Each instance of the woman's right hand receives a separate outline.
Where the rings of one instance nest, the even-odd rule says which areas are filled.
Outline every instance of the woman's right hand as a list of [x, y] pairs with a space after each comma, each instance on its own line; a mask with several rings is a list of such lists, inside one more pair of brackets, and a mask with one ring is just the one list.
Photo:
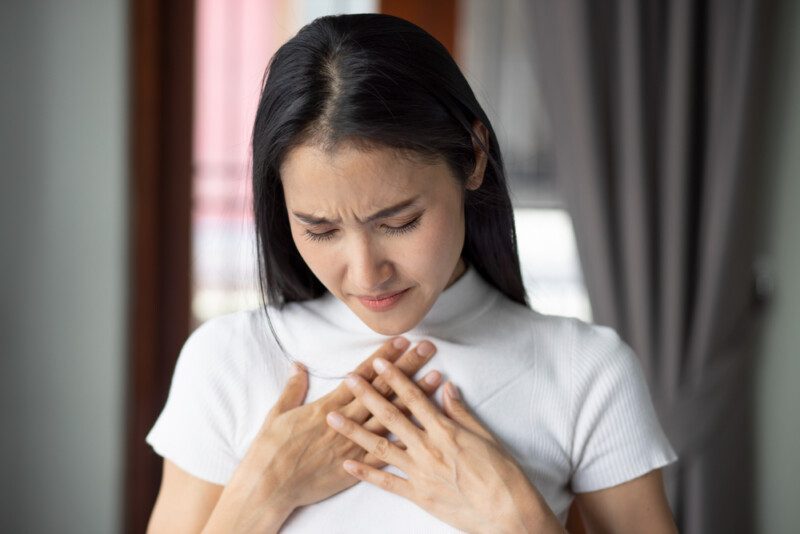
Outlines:
[[[342, 468], [342, 461], [351, 458], [380, 469], [386, 464], [334, 430], [326, 422], [327, 413], [334, 410], [359, 423], [376, 434], [384, 435], [389, 432], [353, 395], [343, 382], [335, 389], [312, 403], [303, 404], [308, 388], [307, 370], [295, 364], [295, 374], [290, 378], [279, 399], [270, 411], [215, 507], [204, 532], [214, 532], [218, 524], [226, 532], [276, 532], [295, 508], [320, 501], [360, 482]], [[404, 353], [409, 343], [403, 337], [389, 340], [354, 370], [387, 397], [392, 391], [372, 367], [373, 358], [381, 357], [393, 362], [410, 378], [435, 354], [435, 347], [429, 340]], [[417, 383], [428, 396], [439, 386], [441, 375], [436, 371], [432, 371]], [[407, 414], [407, 408], [396, 398], [393, 402]], [[399, 339], [404, 342], [398, 348], [392, 343]]]

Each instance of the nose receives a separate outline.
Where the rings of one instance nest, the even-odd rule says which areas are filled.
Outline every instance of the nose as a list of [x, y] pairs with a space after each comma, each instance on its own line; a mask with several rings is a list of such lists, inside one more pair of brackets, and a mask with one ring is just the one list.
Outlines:
[[393, 275], [393, 269], [381, 246], [368, 236], [363, 234], [353, 238], [351, 245], [346, 252], [347, 256], [348, 274], [351, 286], [358, 295], [366, 295], [379, 293], [387, 289]]

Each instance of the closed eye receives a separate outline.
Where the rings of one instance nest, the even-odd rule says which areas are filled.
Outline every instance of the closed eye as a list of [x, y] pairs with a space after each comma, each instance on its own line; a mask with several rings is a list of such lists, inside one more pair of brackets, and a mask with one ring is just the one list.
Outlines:
[[[412, 231], [418, 227], [422, 215], [420, 215], [408, 223], [399, 227], [395, 227], [383, 225], [384, 231], [389, 235], [401, 235]], [[338, 230], [333, 230], [323, 233], [316, 233], [305, 230], [304, 235], [309, 241], [326, 241], [332, 239]]]

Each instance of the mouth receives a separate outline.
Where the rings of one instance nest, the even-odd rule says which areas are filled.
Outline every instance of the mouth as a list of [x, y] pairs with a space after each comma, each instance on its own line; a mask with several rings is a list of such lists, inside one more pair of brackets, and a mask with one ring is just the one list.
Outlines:
[[377, 297], [358, 297], [358, 300], [367, 308], [374, 311], [384, 311], [390, 309], [408, 292], [410, 288], [397, 292], [385, 294]]

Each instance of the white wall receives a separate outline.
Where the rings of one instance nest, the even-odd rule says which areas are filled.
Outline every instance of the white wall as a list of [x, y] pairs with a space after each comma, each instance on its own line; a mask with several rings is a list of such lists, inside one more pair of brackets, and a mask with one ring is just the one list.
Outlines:
[[757, 484], [758, 532], [779, 534], [800, 532], [800, 458], [797, 453], [800, 442], [800, 31], [800, 2], [788, 0], [782, 2], [778, 31], [778, 52], [773, 63], [779, 67], [778, 78], [763, 108], [770, 110], [767, 134], [769, 140], [767, 158], [770, 163], [762, 178], [771, 185], [767, 200], [766, 235], [763, 246], [772, 259], [775, 275], [775, 292], [765, 329], [757, 379]]
[[0, 532], [51, 533], [113, 533], [121, 530], [124, 368], [126, 344], [127, 272], [127, 2], [120, 0], [4, 0], [0, 9], [0, 143], [2, 187], [0, 197], [0, 385]]

